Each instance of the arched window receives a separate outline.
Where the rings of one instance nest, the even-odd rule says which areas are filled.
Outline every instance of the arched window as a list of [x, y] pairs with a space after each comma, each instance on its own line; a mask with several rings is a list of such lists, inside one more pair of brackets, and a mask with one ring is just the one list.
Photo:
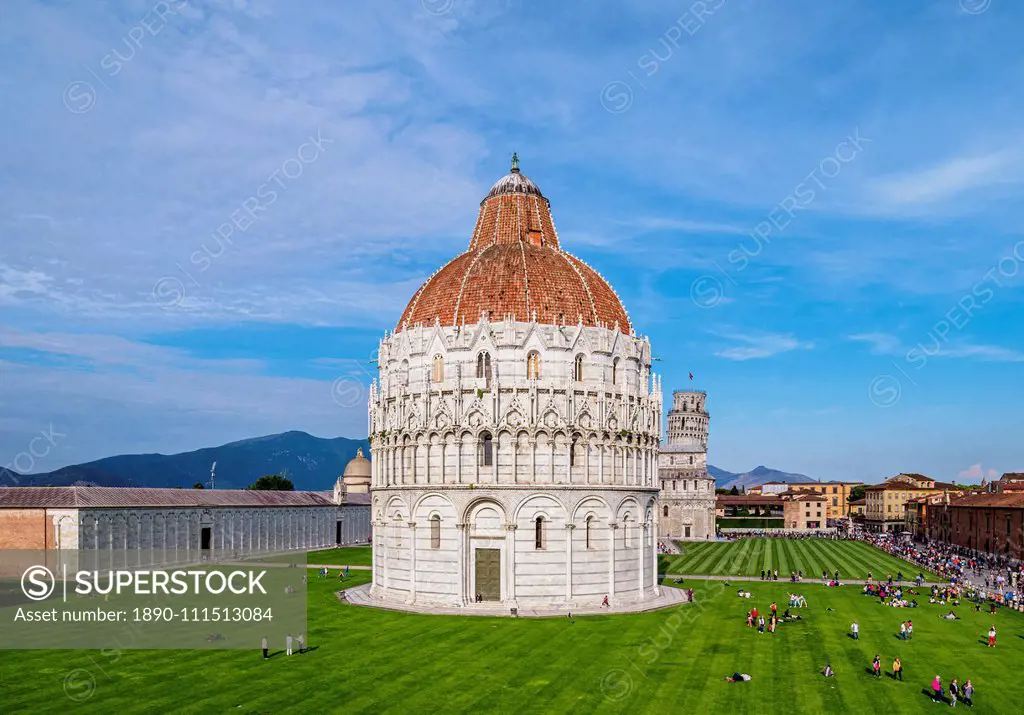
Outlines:
[[481, 462], [482, 466], [493, 466], [493, 438], [491, 434], [484, 432], [481, 438]]
[[539, 550], [544, 548], [544, 520], [542, 516], [537, 516], [535, 522], [535, 549]]
[[663, 508], [663, 516], [668, 518], [669, 514], [669, 508], [666, 504]]
[[574, 467], [576, 463], [576, 454], [578, 446], [579, 435], [572, 435], [569, 450], [569, 464], [570, 468]]
[[540, 375], [540, 356], [538, 351], [531, 351], [527, 357], [527, 379], [538, 379]]
[[583, 381], [583, 355], [576, 355], [574, 363], [574, 380], [578, 382]]
[[675, 491], [676, 491], [677, 485], [676, 481], [674, 479], [672, 482], [672, 490]]
[[691, 466], [692, 465], [694, 464], [694, 457], [692, 454], [689, 458], [689, 462]]
[[434, 356], [433, 361], [433, 369], [432, 380], [436, 383], [440, 383], [444, 381], [444, 358], [439, 354]]
[[615, 358], [612, 363], [611, 380], [612, 384], [615, 385], [617, 384], [617, 377], [619, 361], [619, 358]]
[[476, 376], [477, 378], [486, 380], [488, 385], [489, 385], [491, 377], [491, 359], [489, 353], [484, 351], [477, 356]]
[[440, 549], [441, 533], [441, 520], [439, 515], [435, 514], [430, 519], [430, 531], [431, 549]]
[[632, 533], [631, 529], [632, 523], [629, 515], [623, 516], [623, 530], [624, 546], [628, 548], [632, 546]]
[[588, 516], [585, 521], [585, 542], [587, 550], [592, 548], [592, 527], [593, 517]]

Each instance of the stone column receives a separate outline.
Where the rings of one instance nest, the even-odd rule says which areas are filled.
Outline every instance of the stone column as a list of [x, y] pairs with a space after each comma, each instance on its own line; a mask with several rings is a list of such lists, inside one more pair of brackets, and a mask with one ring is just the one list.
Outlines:
[[536, 460], [537, 442], [535, 437], [530, 437], [528, 441], [531, 458], [531, 466], [529, 478], [530, 481], [537, 481], [537, 465]]
[[391, 544], [388, 543], [389, 539], [388, 530], [388, 521], [381, 522], [381, 529], [385, 546], [384, 553], [383, 575], [384, 587], [386, 591], [390, 591], [390, 582], [388, 565], [391, 558]]
[[406, 602], [410, 604], [414, 603], [416, 599], [416, 583], [417, 579], [416, 568], [416, 556], [417, 550], [416, 535], [416, 523], [411, 521], [407, 524], [410, 530], [410, 587], [409, 595]]
[[467, 540], [466, 536], [468, 524], [464, 522], [460, 522], [456, 524], [457, 530], [457, 594], [458, 603], [461, 607], [466, 604], [467, 565]]
[[610, 603], [614, 606], [615, 588], [615, 555], [617, 543], [616, 536], [618, 526], [615, 522], [609, 524], [610, 541], [609, 558], [609, 574], [608, 595]]
[[639, 560], [638, 569], [638, 574], [639, 598], [644, 601], [644, 571], [645, 549], [645, 543], [650, 535], [648, 522], [643, 522], [637, 550], [637, 556]]
[[573, 598], [572, 581], [572, 553], [573, 535], [576, 524], [566, 523], [565, 527], [566, 531], [565, 537], [566, 545], [566, 599], [567, 605], [571, 606]]
[[500, 439], [499, 435], [496, 431], [492, 433], [492, 480], [494, 484], [499, 483], [500, 444]]
[[372, 544], [371, 553], [371, 595], [376, 595], [378, 588], [377, 580], [379, 543], [378, 538], [377, 525], [377, 521], [371, 521]]
[[462, 449], [461, 451], [462, 441], [459, 437], [454, 440], [455, 449], [457, 454], [456, 467], [456, 483], [461, 484], [462, 482]]
[[518, 448], [519, 444], [518, 437], [518, 432], [512, 435], [512, 470], [510, 482], [514, 484], [518, 482], [517, 472], [518, 470]]
[[659, 516], [656, 505], [652, 516], [653, 522], [651, 529], [651, 551], [652, 563], [651, 568], [653, 572], [652, 582], [654, 598], [660, 595], [658, 579], [659, 572], [658, 567], [658, 551], [657, 544], [660, 531], [659, 526]]
[[600, 445], [600, 448], [598, 458], [598, 467], [599, 475], [598, 484], [605, 484], [604, 477], [604, 457], [606, 449], [606, 445], [602, 442]]
[[588, 436], [586, 443], [586, 449], [584, 454], [585, 474], [586, 474], [585, 482], [588, 486], [592, 484], [591, 463], [590, 455], [592, 446]]
[[550, 440], [549, 447], [550, 445], [549, 462], [549, 483], [555, 483], [555, 449], [556, 439], [554, 434], [552, 434]]
[[518, 603], [516, 599], [515, 580], [515, 540], [517, 525], [514, 523], [506, 523], [505, 527], [506, 531], [505, 543], [506, 557], [506, 604], [511, 608], [518, 608]]

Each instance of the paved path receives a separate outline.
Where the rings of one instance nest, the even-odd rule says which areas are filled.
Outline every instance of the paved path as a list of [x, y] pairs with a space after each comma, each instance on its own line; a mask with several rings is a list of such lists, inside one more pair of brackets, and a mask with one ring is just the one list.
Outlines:
[[[371, 598], [369, 594], [370, 584], [363, 584], [339, 592], [339, 598], [351, 604], [393, 610], [435, 615], [470, 615], [496, 617], [511, 617], [509, 606], [493, 603], [470, 603], [463, 606], [436, 606], [414, 605], [383, 601]], [[685, 590], [671, 587], [662, 587], [658, 598], [638, 604], [626, 605], [604, 608], [596, 603], [592, 606], [577, 605], [571, 609], [572, 615], [588, 615], [634, 613], [658, 610], [686, 603]], [[570, 612], [565, 606], [546, 608], [519, 608], [517, 615], [521, 617], [567, 617]]]

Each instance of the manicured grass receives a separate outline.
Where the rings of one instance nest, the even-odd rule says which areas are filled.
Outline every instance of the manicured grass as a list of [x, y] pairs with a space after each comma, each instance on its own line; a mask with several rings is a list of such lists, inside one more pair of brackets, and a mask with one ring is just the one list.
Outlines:
[[[1024, 615], [1002, 610], [994, 616], [975, 612], [966, 604], [956, 610], [963, 620], [951, 622], [939, 618], [949, 608], [925, 603], [918, 609], [893, 609], [861, 595], [858, 587], [827, 588], [808, 583], [797, 588], [810, 601], [799, 622], [782, 624], [774, 635], [746, 628], [744, 614], [754, 604], [764, 612], [773, 599], [784, 609], [791, 583], [744, 583], [754, 598], [742, 599], [720, 581], [692, 583], [699, 603], [648, 614], [542, 619], [507, 619], [418, 615], [344, 605], [335, 598], [336, 582], [309, 579], [308, 643], [317, 650], [300, 656], [277, 655], [265, 663], [256, 650], [204, 652], [186, 651], [0, 651], [0, 712], [178, 712], [511, 713], [527, 712], [666, 713], [916, 713], [939, 712], [922, 691], [934, 675], [974, 679], [978, 713], [1017, 713], [1024, 693], [1018, 673], [1024, 658]], [[903, 658], [905, 683], [874, 679], [864, 672], [877, 652], [888, 672], [894, 655]], [[914, 618], [915, 638], [907, 642], [895, 637], [901, 619]], [[79, 696], [93, 677], [96, 689], [83, 703], [65, 695], [64, 679], [72, 672], [68, 691]], [[996, 649], [984, 647], [984, 633], [993, 621], [1000, 633]], [[728, 684], [722, 678], [735, 671], [753, 674], [752, 682]], [[838, 675], [826, 680], [817, 673], [829, 661]], [[852, 619], [860, 622], [861, 640], [847, 636]], [[353, 572], [351, 582], [366, 581], [369, 572]]]
[[368, 546], [352, 546], [308, 552], [307, 557], [307, 564], [329, 564], [342, 566], [346, 565], [357, 566], [370, 566], [372, 562], [372, 548]]
[[866, 579], [869, 570], [875, 579], [885, 579], [890, 572], [895, 577], [901, 570], [906, 580], [911, 580], [921, 571], [931, 580], [937, 580], [933, 574], [913, 564], [896, 558], [863, 542], [816, 539], [797, 540], [787, 539], [752, 538], [726, 542], [678, 542], [684, 553], [677, 555], [662, 555], [660, 561], [661, 573], [731, 576], [759, 576], [761, 570], [778, 569], [780, 580], [789, 578], [791, 572], [802, 570], [806, 579], [820, 579], [823, 569], [831, 576], [838, 569], [841, 578]]

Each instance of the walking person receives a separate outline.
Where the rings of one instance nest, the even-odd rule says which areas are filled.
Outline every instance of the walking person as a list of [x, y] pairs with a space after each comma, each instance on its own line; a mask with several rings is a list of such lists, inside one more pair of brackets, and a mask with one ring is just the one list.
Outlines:
[[907, 626], [906, 622], [901, 622], [899, 638], [902, 640], [907, 640]]
[[988, 632], [988, 638], [987, 647], [995, 647], [996, 641], [996, 630], [994, 624], [992, 624]]
[[851, 628], [852, 638], [855, 640], [859, 640], [859, 624], [856, 620], [851, 624]]
[[912, 620], [908, 619], [907, 624], [907, 640], [912, 639], [913, 635], [913, 625]]
[[345, 580], [346, 579], [348, 579], [349, 575], [349, 567], [350, 566], [346, 565], [344, 571]]
[[298, 652], [300, 654], [304, 653], [305, 646], [304, 641], [304, 637], [302, 633], [300, 633], [297, 638]]
[[763, 616], [758, 618], [758, 630], [759, 634], [764, 633], [765, 627], [765, 620]]
[[292, 655], [293, 638], [289, 632], [286, 637], [286, 655], [288, 656]]
[[960, 693], [960, 689], [956, 678], [953, 678], [951, 682], [949, 687], [950, 699], [950, 707], [956, 707], [958, 697]]
[[973, 701], [974, 687], [972, 681], [968, 678], [965, 682], [962, 691], [963, 700], [968, 707], [973, 707]]
[[893, 675], [893, 679], [898, 680], [902, 682], [903, 678], [902, 672], [903, 670], [901, 659], [899, 657], [895, 657], [892, 665]]
[[261, 643], [263, 659], [268, 659], [268, 648], [269, 646], [268, 641], [268, 637], [264, 636]]
[[880, 657], [876, 654], [872, 662], [872, 670], [875, 678], [881, 678], [881, 672]]
[[936, 675], [931, 684], [933, 702], [944, 701], [940, 675]]

